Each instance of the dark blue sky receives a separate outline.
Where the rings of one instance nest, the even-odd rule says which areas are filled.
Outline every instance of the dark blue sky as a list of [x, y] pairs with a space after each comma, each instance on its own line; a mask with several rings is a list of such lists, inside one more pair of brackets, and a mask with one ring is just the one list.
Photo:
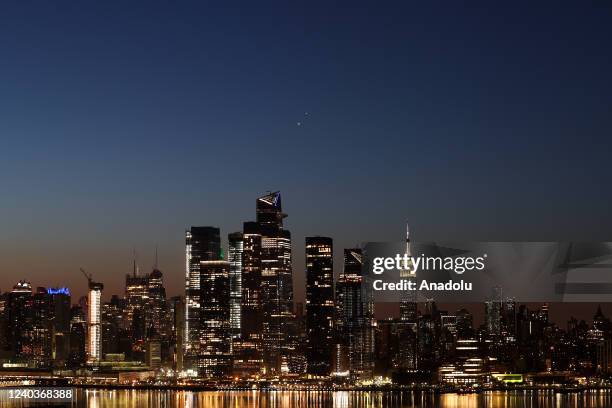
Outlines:
[[81, 265], [105, 282], [109, 293], [123, 292], [123, 274], [129, 271], [133, 246], [138, 249], [143, 270], [151, 267], [156, 243], [171, 295], [182, 293], [184, 229], [190, 225], [218, 225], [224, 234], [241, 228], [241, 222], [254, 218], [255, 197], [268, 190], [281, 190], [294, 242], [296, 293], [303, 293], [303, 236], [328, 235], [334, 237], [337, 251], [362, 241], [401, 239], [404, 220], [410, 220], [416, 240], [611, 240], [612, 167], [610, 163], [612, 119], [612, 8], [607, 2], [538, 4], [514, 2], [504, 8], [486, 2], [465, 8], [450, 2], [350, 2], [335, 5], [313, 2], [237, 3], [230, 5], [175, 2], [17, 2], [0, 4], [0, 256], [1, 290], [8, 290], [17, 279], [27, 278], [35, 285], [68, 285], [81, 294], [86, 285], [78, 270]]

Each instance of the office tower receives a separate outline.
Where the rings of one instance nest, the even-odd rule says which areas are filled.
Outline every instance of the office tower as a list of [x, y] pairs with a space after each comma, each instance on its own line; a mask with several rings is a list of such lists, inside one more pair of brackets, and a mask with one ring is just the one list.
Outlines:
[[133, 351], [136, 353], [142, 352], [144, 342], [146, 338], [146, 331], [148, 323], [146, 310], [149, 302], [148, 294], [149, 276], [141, 274], [134, 257], [132, 274], [126, 274], [125, 283], [126, 315], [125, 320], [131, 342]]
[[145, 354], [146, 340], [150, 337], [157, 335], [166, 342], [169, 330], [169, 323], [166, 317], [166, 295], [163, 283], [163, 273], [159, 270], [156, 251], [154, 269], [148, 274], [142, 274], [134, 259], [132, 274], [126, 275], [126, 290], [125, 325], [128, 331], [131, 347], [130, 355], [134, 358], [144, 360]]
[[343, 346], [347, 355], [349, 371], [352, 378], [365, 377], [371, 376], [373, 363], [374, 343], [373, 305], [369, 297], [367, 289], [364, 285], [364, 279], [362, 275], [362, 251], [358, 248], [344, 249], [344, 263], [343, 270], [336, 283], [336, 328], [337, 342]]
[[243, 258], [244, 242], [243, 233], [239, 232], [228, 234], [229, 251], [228, 252], [228, 260], [230, 264], [230, 321], [232, 336], [233, 339], [239, 339], [241, 331], [241, 313], [242, 291], [242, 278]]
[[333, 246], [331, 238], [323, 237], [306, 237], [306, 317], [307, 339], [307, 370], [309, 374], [322, 376], [330, 374], [332, 358], [333, 336], [334, 300], [333, 289]]
[[185, 358], [189, 360], [185, 362], [190, 369], [191, 367], [191, 357], [197, 355], [200, 341], [200, 329], [201, 287], [200, 283], [201, 271], [201, 262], [220, 260], [221, 252], [220, 232], [219, 228], [213, 227], [192, 227], [186, 233], [185, 309]]
[[169, 334], [170, 326], [166, 315], [167, 311], [166, 304], [166, 292], [163, 283], [163, 274], [158, 267], [157, 258], [157, 253], [156, 258], [155, 265], [152, 271], [148, 276], [147, 289], [148, 294], [147, 311], [147, 336], [159, 335], [163, 342]]
[[103, 284], [92, 281], [90, 277], [88, 284], [89, 287], [87, 301], [87, 356], [87, 364], [96, 364], [100, 362], [102, 358], [101, 349], [101, 299], [103, 287]]
[[242, 274], [241, 279], [241, 315], [240, 340], [233, 343], [234, 365], [234, 373], [244, 376], [256, 375], [263, 371], [263, 344], [262, 340], [263, 324], [262, 282], [261, 270], [262, 260], [261, 236], [259, 224], [255, 222], [245, 222], [243, 228]]
[[230, 374], [231, 366], [231, 341], [230, 308], [230, 262], [220, 260], [214, 261], [200, 261], [200, 268], [200, 334], [197, 355], [197, 368], [199, 376], [208, 377], [217, 377]]
[[283, 227], [283, 219], [287, 216], [282, 211], [281, 197], [280, 192], [266, 194], [256, 200], [256, 226], [261, 239], [261, 288], [260, 292], [263, 315], [262, 324], [262, 340], [265, 371], [270, 374], [278, 374], [290, 370], [287, 365], [288, 356], [294, 352], [295, 346], [291, 340], [293, 317], [293, 289], [291, 259], [291, 239], [290, 232]]

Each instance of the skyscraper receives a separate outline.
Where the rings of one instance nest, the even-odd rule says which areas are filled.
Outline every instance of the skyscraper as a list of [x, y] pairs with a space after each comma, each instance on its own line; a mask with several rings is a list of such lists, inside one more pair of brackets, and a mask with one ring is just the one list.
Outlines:
[[[417, 318], [417, 302], [416, 291], [403, 291], [400, 306], [400, 320], [406, 323], [416, 324]], [[400, 271], [400, 279], [415, 280], [415, 271], [412, 262], [411, 244], [408, 223], [406, 229], [405, 245], [406, 245], [405, 253], [408, 257], [409, 263], [408, 268]]]
[[213, 227], [192, 227], [186, 233], [186, 255], [185, 288], [185, 362], [186, 368], [193, 368], [191, 364], [192, 358], [198, 353], [200, 338], [200, 323], [201, 293], [200, 279], [201, 277], [201, 262], [206, 261], [213, 261], [220, 260], [221, 249], [220, 234], [219, 228]]
[[242, 274], [243, 262], [244, 240], [242, 232], [236, 232], [228, 235], [229, 250], [228, 253], [228, 260], [230, 264], [230, 321], [232, 336], [233, 340], [239, 338], [241, 331], [241, 313], [242, 291]]
[[125, 319], [132, 346], [133, 352], [142, 354], [146, 337], [146, 331], [148, 323], [146, 310], [148, 302], [148, 275], [141, 274], [134, 258], [133, 265], [133, 269], [131, 274], [126, 274], [125, 284], [126, 314]]
[[289, 335], [293, 321], [293, 290], [291, 258], [291, 239], [290, 232], [283, 227], [283, 219], [287, 216], [282, 211], [281, 196], [279, 191], [259, 197], [256, 201], [256, 216], [257, 226], [261, 240], [261, 293], [263, 310], [262, 333], [262, 338], [264, 357], [264, 365], [268, 373], [281, 373], [286, 366], [287, 358], [295, 346], [290, 341]]
[[240, 341], [234, 343], [234, 371], [241, 375], [257, 375], [263, 370], [263, 349], [262, 334], [263, 328], [262, 277], [261, 273], [262, 257], [262, 239], [259, 226], [256, 222], [245, 222], [243, 230], [242, 272], [241, 283], [241, 314]]
[[102, 357], [101, 350], [101, 299], [103, 287], [103, 284], [95, 282], [89, 279], [89, 288], [87, 300], [88, 311], [87, 316], [88, 339], [87, 344], [87, 364], [96, 364], [100, 362]]
[[29, 359], [31, 364], [37, 367], [48, 367], [51, 365], [52, 349], [51, 302], [51, 298], [48, 294], [46, 288], [42, 287], [38, 287], [32, 298], [32, 305], [29, 309], [29, 313], [31, 318], [31, 327], [30, 338], [31, 350]]
[[[396, 359], [396, 365], [401, 370], [413, 370], [419, 367], [419, 360], [418, 345], [420, 333], [418, 317], [417, 300], [417, 291], [403, 291], [401, 295], [400, 306], [400, 321], [397, 328], [397, 334], [399, 341], [402, 345], [398, 351]], [[412, 251], [409, 227], [406, 223], [405, 252], [408, 258], [408, 267], [400, 271], [400, 278], [404, 280], [416, 281], [416, 274], [412, 260]]]
[[173, 296], [170, 300], [173, 324], [172, 323], [173, 331], [174, 357], [174, 363], [175, 369], [179, 372], [183, 371], [184, 342], [185, 328], [184, 330], [185, 316], [185, 304], [184, 299], [180, 296]]
[[71, 306], [70, 315], [70, 354], [68, 364], [69, 366], [76, 367], [80, 366], [86, 362], [87, 353], [86, 322], [83, 309], [80, 305]]
[[200, 261], [200, 290], [201, 302], [199, 311], [200, 317], [199, 341], [197, 347], [196, 363], [198, 374], [204, 377], [217, 377], [230, 374], [231, 364], [231, 347], [230, 306], [230, 263], [221, 259], [213, 261]]
[[323, 237], [306, 237], [306, 314], [307, 346], [307, 373], [315, 375], [326, 375], [330, 374], [332, 358], [333, 336], [334, 300], [333, 287], [333, 246], [331, 238]]
[[148, 294], [147, 321], [147, 335], [159, 335], [164, 340], [168, 337], [171, 330], [171, 325], [167, 318], [166, 293], [163, 283], [163, 274], [157, 264], [157, 255], [155, 265], [152, 271], [148, 276], [148, 282], [147, 290]]
[[485, 322], [488, 335], [495, 337], [499, 337], [501, 333], [502, 313], [502, 306], [503, 302], [502, 293], [502, 288], [498, 287], [494, 287], [492, 290], [492, 295], [485, 303]]
[[351, 377], [370, 377], [372, 373], [374, 353], [374, 336], [373, 303], [364, 284], [362, 273], [362, 252], [360, 248], [344, 249], [344, 266], [336, 284], [336, 334], [338, 342], [346, 352], [348, 359], [348, 367]]
[[3, 347], [8, 353], [12, 361], [27, 363], [31, 357], [32, 343], [31, 335], [32, 331], [32, 317], [30, 312], [32, 311], [32, 288], [30, 283], [25, 281], [19, 281], [10, 292], [3, 294], [5, 308], [3, 316], [5, 321], [3, 325]]
[[51, 352], [53, 361], [56, 366], [61, 366], [65, 365], [68, 359], [70, 351], [69, 346], [70, 318], [71, 297], [68, 288], [63, 287], [61, 288], [51, 288], [47, 289], [47, 293], [50, 299], [50, 314], [49, 312], [51, 326], [52, 346]]

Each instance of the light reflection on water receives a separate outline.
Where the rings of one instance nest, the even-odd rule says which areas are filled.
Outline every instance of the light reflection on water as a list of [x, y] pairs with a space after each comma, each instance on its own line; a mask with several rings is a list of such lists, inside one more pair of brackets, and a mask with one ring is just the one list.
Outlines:
[[[548, 408], [571, 407], [591, 408], [612, 406], [612, 394], [608, 391], [592, 391], [576, 394], [557, 394], [545, 391], [487, 392], [480, 394], [459, 395], [455, 394], [434, 395], [429, 393], [407, 392], [370, 392], [348, 391], [331, 392], [327, 391], [315, 392], [282, 391], [276, 392], [239, 391], [215, 392], [161, 391], [131, 390], [91, 390], [75, 389], [75, 399], [70, 407], [107, 408], [173, 408], [177, 407], [192, 408], [204, 407], [209, 408], [283, 408], [322, 407], [345, 408], [353, 407], [362, 408], [386, 408], [390, 407], [417, 408], [439, 407], [444, 408], [478, 408], [482, 407], [501, 408]], [[22, 402], [18, 403], [1, 398], [0, 407], [14, 407], [41, 406]]]

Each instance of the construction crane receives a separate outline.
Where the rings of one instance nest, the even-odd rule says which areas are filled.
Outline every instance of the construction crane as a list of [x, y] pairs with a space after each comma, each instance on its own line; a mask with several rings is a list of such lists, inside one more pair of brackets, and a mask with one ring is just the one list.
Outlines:
[[92, 274], [90, 273], [88, 274], [81, 266], [80, 270], [87, 279], [88, 280], [88, 284], [91, 284], [92, 282]]

